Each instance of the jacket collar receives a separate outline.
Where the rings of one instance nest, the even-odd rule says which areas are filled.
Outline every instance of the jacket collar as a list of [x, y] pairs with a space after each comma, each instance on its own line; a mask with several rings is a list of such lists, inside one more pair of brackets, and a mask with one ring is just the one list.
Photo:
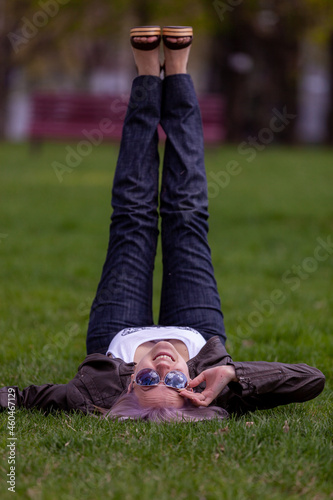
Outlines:
[[215, 365], [227, 364], [232, 363], [232, 360], [218, 336], [212, 336], [201, 349], [197, 355], [192, 358], [187, 362], [191, 378], [193, 378], [203, 371]]

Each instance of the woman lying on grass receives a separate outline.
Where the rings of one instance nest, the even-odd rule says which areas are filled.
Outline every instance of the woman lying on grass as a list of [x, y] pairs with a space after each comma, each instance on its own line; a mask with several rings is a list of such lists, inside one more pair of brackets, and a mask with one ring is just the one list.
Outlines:
[[[88, 413], [98, 410], [112, 418], [139, 418], [157, 420], [196, 420], [227, 417], [229, 413], [241, 414], [248, 411], [312, 399], [323, 390], [325, 378], [319, 370], [303, 364], [284, 364], [276, 362], [234, 362], [225, 350], [225, 330], [207, 237], [208, 229], [208, 205], [201, 117], [191, 78], [186, 71], [192, 36], [192, 28], [163, 28], [165, 79], [160, 78], [159, 46], [162, 32], [157, 26], [132, 29], [131, 38], [138, 75], [133, 82], [114, 181], [112, 196], [113, 210], [108, 251], [96, 297], [92, 306], [87, 337], [87, 356], [74, 379], [67, 384], [31, 386], [21, 391], [16, 388], [3, 388], [0, 392], [0, 405], [7, 408], [9, 393], [19, 407], [49, 409], [79, 410]], [[158, 203], [162, 226], [163, 278], [159, 322], [158, 326], [153, 325], [152, 304], [152, 280], [158, 233]], [[166, 134], [166, 139], [161, 191], [158, 197], [159, 174], [158, 137], [157, 128], [160, 123]]]

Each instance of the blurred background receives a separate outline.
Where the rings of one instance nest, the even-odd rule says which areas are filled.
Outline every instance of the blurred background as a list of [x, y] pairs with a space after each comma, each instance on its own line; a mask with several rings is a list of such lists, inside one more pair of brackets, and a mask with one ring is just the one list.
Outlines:
[[[35, 133], [33, 121], [44, 119], [55, 120], [54, 102], [51, 107], [49, 101], [57, 97], [55, 106], [58, 113], [63, 112], [61, 120], [65, 121], [76, 95], [84, 97], [85, 102], [100, 96], [118, 96], [118, 103], [126, 101], [135, 70], [129, 42], [129, 28], [136, 25], [193, 25], [195, 37], [192, 50], [190, 70], [199, 94], [218, 97], [217, 118], [223, 131], [215, 137], [216, 141], [240, 142], [263, 129], [262, 142], [293, 143], [333, 144], [333, 0], [148, 0], [29, 0], [0, 0], [0, 137], [14, 141], [25, 140]], [[278, 111], [281, 123], [289, 123], [279, 133], [269, 134], [271, 119]], [[88, 121], [82, 116], [73, 120], [81, 121], [81, 132]], [[51, 127], [47, 130], [45, 125], [45, 136], [57, 135]], [[93, 126], [93, 118], [90, 113], [89, 123]], [[62, 128], [66, 139], [66, 127]]]

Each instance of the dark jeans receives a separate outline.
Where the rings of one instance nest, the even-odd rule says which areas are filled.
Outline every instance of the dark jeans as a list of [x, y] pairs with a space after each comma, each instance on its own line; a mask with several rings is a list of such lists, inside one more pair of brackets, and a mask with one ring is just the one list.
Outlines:
[[105, 263], [95, 299], [92, 305], [87, 338], [87, 353], [105, 353], [112, 338], [123, 328], [153, 325], [152, 302], [152, 280], [158, 233], [158, 208], [159, 162], [157, 125], [161, 124], [167, 136], [164, 159], [160, 200], [163, 264], [163, 278], [159, 321], [159, 325], [188, 326], [198, 330], [207, 341], [212, 335], [219, 335], [223, 344], [226, 339], [222, 313], [207, 239], [208, 225], [208, 204], [201, 116], [192, 81], [189, 75], [172, 75], [162, 81], [159, 77], [145, 76], [137, 77], [133, 83], [130, 101], [125, 121], [112, 194], [113, 213], [111, 219], [109, 244]]

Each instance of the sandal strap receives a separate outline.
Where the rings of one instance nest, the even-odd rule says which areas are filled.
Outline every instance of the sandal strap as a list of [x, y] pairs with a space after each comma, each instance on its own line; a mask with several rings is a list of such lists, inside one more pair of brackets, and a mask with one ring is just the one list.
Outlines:
[[130, 34], [131, 37], [143, 37], [156, 36], [160, 36], [161, 34], [161, 28], [158, 26], [141, 26], [139, 27], [135, 27], [131, 29]]
[[[135, 48], [139, 50], [148, 51], [153, 50], [159, 46], [161, 39], [161, 28], [158, 26], [141, 26], [139, 27], [133, 27], [130, 32], [130, 37], [131, 45]], [[152, 42], [145, 42], [145, 43], [138, 41], [134, 41], [134, 37], [151, 37], [156, 36], [156, 40]]]
[[167, 36], [168, 37], [193, 37], [193, 28], [189, 26], [166, 26], [168, 27], [163, 27], [163, 37]]

